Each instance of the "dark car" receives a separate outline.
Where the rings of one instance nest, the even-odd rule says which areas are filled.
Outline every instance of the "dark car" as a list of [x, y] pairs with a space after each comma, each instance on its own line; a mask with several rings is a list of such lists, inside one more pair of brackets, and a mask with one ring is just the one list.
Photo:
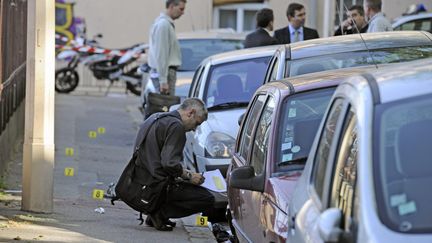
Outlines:
[[264, 83], [288, 77], [327, 70], [347, 68], [356, 66], [377, 65], [402, 62], [425, 58], [432, 57], [432, 34], [424, 31], [396, 31], [394, 32], [386, 32], [348, 35], [323, 38], [298, 42], [281, 46], [272, 58], [269, 65]]
[[255, 242], [276, 242], [285, 240], [287, 233], [287, 213], [288, 203], [291, 199], [292, 192], [303, 169], [316, 132], [329, 102], [341, 78], [356, 74], [375, 67], [368, 66], [342, 70], [336, 70], [294, 77], [279, 81], [271, 82], [258, 89], [251, 101], [243, 119], [236, 143], [231, 165], [228, 170], [228, 193], [229, 209], [227, 213], [230, 227], [240, 241]]

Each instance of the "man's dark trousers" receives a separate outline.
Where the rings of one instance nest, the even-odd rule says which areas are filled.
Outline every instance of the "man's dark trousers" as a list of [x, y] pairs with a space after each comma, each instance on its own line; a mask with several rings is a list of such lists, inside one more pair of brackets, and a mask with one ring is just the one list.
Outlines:
[[164, 219], [173, 218], [180, 218], [192, 215], [193, 214], [201, 212], [205, 212], [212, 208], [214, 204], [214, 196], [205, 188], [188, 183], [184, 182], [173, 185], [171, 185], [168, 192], [166, 202], [162, 205], [160, 209], [157, 213], [161, 215]]

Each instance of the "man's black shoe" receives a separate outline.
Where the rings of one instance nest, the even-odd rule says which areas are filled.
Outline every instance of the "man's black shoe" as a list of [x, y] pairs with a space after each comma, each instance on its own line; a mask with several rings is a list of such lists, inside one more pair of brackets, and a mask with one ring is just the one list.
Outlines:
[[158, 213], [155, 213], [154, 215], [148, 216], [152, 222], [154, 228], [160, 231], [172, 231], [173, 229], [173, 227], [169, 226], [164, 223], [165, 221], [165, 219], [161, 218]]
[[[152, 227], [154, 227], [153, 223], [150, 217], [151, 216], [147, 216], [145, 222], [146, 225]], [[172, 221], [168, 219], [165, 223], [167, 225], [172, 227], [176, 227], [176, 222]]]

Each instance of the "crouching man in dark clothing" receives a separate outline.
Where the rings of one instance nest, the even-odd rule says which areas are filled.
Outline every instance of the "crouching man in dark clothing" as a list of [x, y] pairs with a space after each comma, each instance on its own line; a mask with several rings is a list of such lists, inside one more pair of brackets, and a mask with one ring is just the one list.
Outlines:
[[155, 119], [154, 123], [148, 128], [149, 130], [142, 143], [145, 124], [141, 127], [136, 140], [136, 145], [141, 144], [138, 153], [137, 162], [139, 170], [140, 179], [148, 184], [164, 180], [171, 177], [175, 182], [169, 185], [164, 202], [160, 206], [157, 210], [147, 217], [146, 224], [162, 231], [171, 231], [176, 224], [168, 219], [173, 218], [182, 218], [200, 212], [204, 212], [213, 207], [214, 201], [213, 195], [206, 189], [200, 186], [204, 181], [204, 177], [199, 173], [191, 172], [184, 169], [182, 165], [183, 157], [183, 149], [185, 145], [186, 139], [185, 133], [194, 130], [203, 122], [207, 119], [208, 113], [204, 103], [200, 99], [194, 98], [189, 98], [184, 101], [176, 111], [164, 113], [155, 113], [147, 119]]

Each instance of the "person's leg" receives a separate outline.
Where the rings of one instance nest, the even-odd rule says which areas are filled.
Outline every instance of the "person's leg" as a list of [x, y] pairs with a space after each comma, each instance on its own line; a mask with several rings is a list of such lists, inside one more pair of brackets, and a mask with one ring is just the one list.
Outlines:
[[214, 206], [214, 196], [205, 188], [188, 183], [182, 183], [171, 187], [168, 193], [167, 199], [159, 211], [164, 218], [180, 218], [185, 217], [191, 215], [195, 213], [204, 212], [208, 210]]
[[175, 68], [169, 68], [168, 71], [168, 75], [167, 80], [168, 82], [170, 95], [174, 96], [175, 94], [176, 81], [177, 77], [177, 72]]

